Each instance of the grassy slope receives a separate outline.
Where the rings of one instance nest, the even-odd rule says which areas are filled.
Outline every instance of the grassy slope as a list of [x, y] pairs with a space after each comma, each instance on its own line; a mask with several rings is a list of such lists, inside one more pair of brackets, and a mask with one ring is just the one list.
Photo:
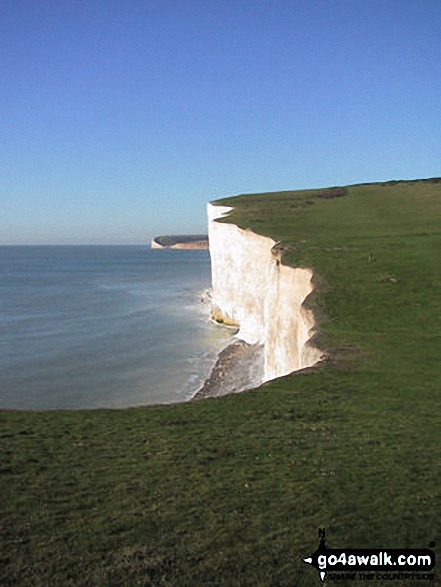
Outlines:
[[318, 574], [300, 560], [317, 547], [317, 529], [326, 526], [330, 547], [427, 547], [434, 541], [440, 546], [440, 438], [441, 274], [441, 183], [413, 182], [387, 186], [377, 184], [350, 186], [345, 197], [330, 199], [315, 198], [316, 191], [249, 195], [221, 201], [235, 206], [234, 222], [281, 241], [287, 247], [283, 262], [315, 269], [316, 291], [308, 298], [321, 326], [316, 343], [329, 350], [329, 359], [323, 366], [271, 382], [256, 391], [189, 404], [114, 411], [60, 412], [1, 412], [2, 575], [0, 585], [254, 585], [317, 586]]

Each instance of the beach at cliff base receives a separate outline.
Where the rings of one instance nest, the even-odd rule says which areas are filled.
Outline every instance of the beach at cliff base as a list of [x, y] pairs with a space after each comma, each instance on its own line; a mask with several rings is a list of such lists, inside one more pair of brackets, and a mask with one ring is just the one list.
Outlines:
[[200, 389], [192, 396], [191, 400], [196, 400], [211, 397], [216, 397], [232, 393], [236, 393], [259, 386], [263, 382], [264, 372], [264, 360], [263, 345], [259, 344], [249, 344], [242, 340], [237, 339], [219, 353], [218, 358], [209, 376]]

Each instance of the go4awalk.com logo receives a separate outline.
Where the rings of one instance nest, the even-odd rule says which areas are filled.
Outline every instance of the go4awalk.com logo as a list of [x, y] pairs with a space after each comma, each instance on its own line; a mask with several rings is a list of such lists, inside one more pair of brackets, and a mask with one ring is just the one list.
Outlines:
[[435, 566], [435, 553], [428, 549], [390, 549], [386, 548], [374, 549], [332, 549], [327, 547], [325, 529], [319, 529], [319, 535], [320, 541], [318, 549], [311, 555], [303, 559], [305, 563], [309, 564], [319, 571], [320, 578], [323, 582], [327, 577], [332, 580], [364, 579], [391, 580], [415, 579], [426, 580], [433, 580], [435, 575], [431, 572]]

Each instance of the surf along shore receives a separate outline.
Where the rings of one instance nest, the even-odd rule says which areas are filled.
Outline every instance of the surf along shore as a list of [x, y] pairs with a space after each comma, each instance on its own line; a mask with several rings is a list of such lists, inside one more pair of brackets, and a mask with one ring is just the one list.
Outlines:
[[[315, 570], [302, 561], [318, 547], [318, 528], [325, 528], [329, 548], [430, 548], [439, 556], [441, 429], [440, 415], [441, 297], [441, 182], [436, 179], [347, 186], [342, 197], [327, 197], [324, 189], [247, 195], [218, 202], [235, 210], [225, 221], [283, 243], [283, 264], [312, 269], [314, 290], [305, 301], [315, 318], [314, 345], [327, 352], [327, 359], [314, 367], [271, 380], [257, 389], [199, 401], [122, 410], [40, 412], [1, 411], [0, 458], [1, 509], [0, 514], [0, 581], [4, 586], [107, 585], [269, 585], [314, 587], [319, 579]], [[404, 585], [421, 584], [416, 579], [400, 582]], [[385, 584], [373, 578], [371, 585]]]

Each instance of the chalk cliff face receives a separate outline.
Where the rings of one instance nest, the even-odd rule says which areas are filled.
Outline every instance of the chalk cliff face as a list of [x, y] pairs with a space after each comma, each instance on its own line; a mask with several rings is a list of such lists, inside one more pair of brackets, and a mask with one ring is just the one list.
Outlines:
[[239, 326], [238, 337], [251, 344], [260, 343], [264, 345], [264, 382], [285, 375], [299, 369], [311, 366], [320, 360], [322, 353], [308, 343], [313, 333], [313, 313], [301, 305], [312, 290], [312, 272], [306, 269], [292, 268], [282, 265], [278, 254], [274, 248], [275, 240], [239, 228], [233, 224], [220, 223], [215, 221], [229, 212], [231, 208], [208, 204], [209, 238], [212, 269], [212, 315], [215, 320]]
[[154, 237], [151, 241], [151, 249], [208, 249], [208, 237], [205, 235], [170, 235], [168, 236], [162, 236]]

